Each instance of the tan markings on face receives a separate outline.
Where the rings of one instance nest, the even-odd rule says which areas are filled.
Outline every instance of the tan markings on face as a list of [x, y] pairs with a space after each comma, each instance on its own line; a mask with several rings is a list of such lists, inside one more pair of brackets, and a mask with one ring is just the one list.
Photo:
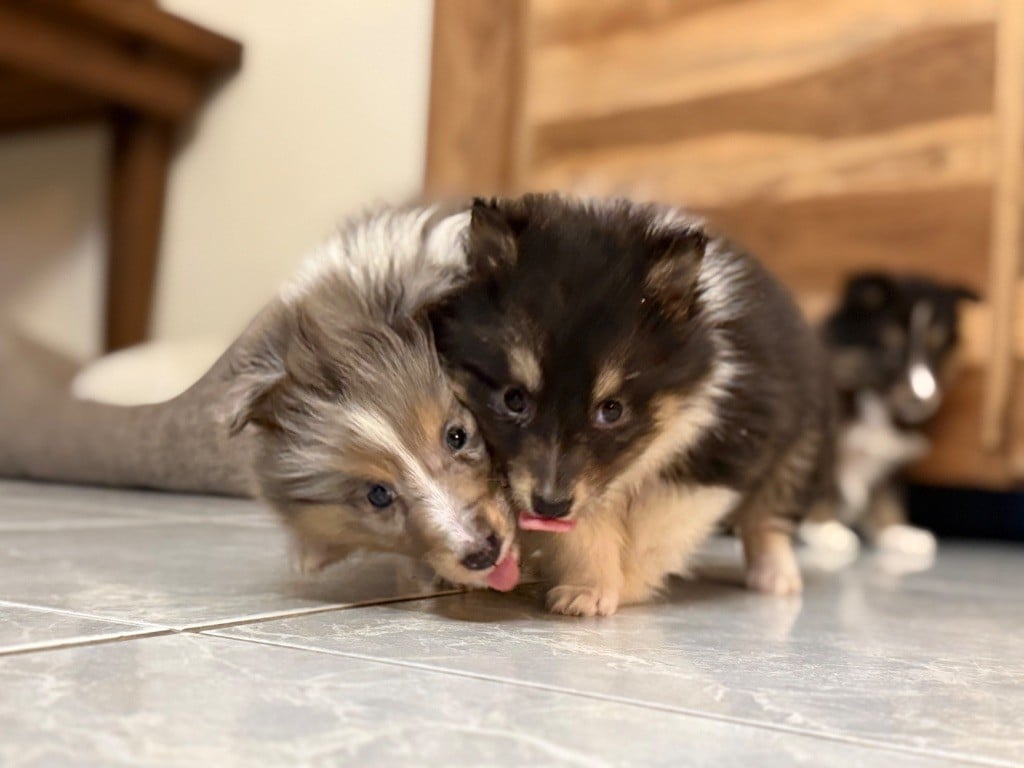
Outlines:
[[622, 368], [615, 364], [607, 364], [599, 373], [595, 380], [592, 396], [592, 404], [597, 404], [612, 397], [618, 393], [622, 386], [624, 381], [624, 374]]
[[351, 509], [343, 505], [322, 504], [301, 507], [291, 512], [286, 518], [300, 546], [314, 548], [346, 547], [350, 550], [363, 549], [393, 551], [403, 551], [403, 522], [400, 516], [389, 514], [376, 515], [363, 509]]
[[365, 411], [352, 413], [349, 418], [354, 423], [367, 422], [363, 434], [373, 440], [381, 451], [390, 453], [391, 460], [400, 467], [401, 487], [408, 500], [409, 513], [419, 523], [420, 533], [437, 546], [442, 542], [450, 549], [460, 551], [473, 545], [476, 535], [466, 510], [475, 498], [487, 494], [487, 485], [481, 481], [478, 493], [463, 490], [469, 498], [462, 498], [453, 474], [453, 463], [444, 444], [442, 430], [445, 423], [445, 414], [440, 404], [425, 401], [411, 406], [402, 412], [386, 416]]
[[541, 370], [535, 353], [523, 345], [515, 345], [508, 351], [508, 363], [511, 375], [516, 382], [520, 383], [533, 393], [540, 390], [542, 383]]
[[528, 505], [534, 489], [534, 483], [532, 473], [528, 471], [525, 467], [518, 466], [514, 466], [509, 469], [508, 477], [509, 483], [514, 497], [518, 503]]
[[609, 488], [610, 492], [632, 493], [660, 471], [670, 460], [693, 445], [703, 432], [711, 426], [715, 420], [714, 405], [714, 385], [709, 379], [694, 394], [684, 397], [676, 395], [664, 395], [656, 399], [652, 405], [654, 429], [644, 448], [618, 476]]
[[401, 468], [389, 452], [367, 446], [361, 446], [351, 448], [344, 456], [340, 457], [336, 467], [338, 471], [349, 477], [363, 478], [370, 482], [384, 483], [393, 487], [397, 485], [401, 476]]

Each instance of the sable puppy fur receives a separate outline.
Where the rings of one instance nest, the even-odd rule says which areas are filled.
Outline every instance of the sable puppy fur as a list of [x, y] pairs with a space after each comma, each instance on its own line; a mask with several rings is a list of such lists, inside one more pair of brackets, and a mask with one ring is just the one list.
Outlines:
[[470, 280], [430, 312], [438, 347], [507, 479], [524, 529], [562, 532], [538, 534], [542, 565], [556, 582], [547, 599], [552, 611], [581, 615], [612, 614], [620, 604], [646, 600], [663, 585], [666, 574], [683, 568], [689, 555], [720, 521], [738, 525], [746, 551], [748, 585], [764, 592], [784, 594], [800, 591], [802, 581], [789, 544], [792, 525], [831, 485], [835, 409], [826, 361], [818, 342], [785, 290], [757, 262], [693, 218], [669, 208], [618, 201], [586, 201], [551, 195], [530, 195], [520, 199], [475, 202], [468, 237]]
[[465, 210], [406, 209], [378, 211], [350, 222], [312, 255], [301, 272], [196, 385], [168, 403], [127, 408], [73, 400], [26, 366], [27, 356], [8, 346], [0, 380], [0, 475], [261, 496], [279, 513], [295, 537], [303, 568], [315, 571], [355, 550], [392, 551], [423, 559], [448, 581], [509, 589], [518, 577], [513, 522], [471, 413], [456, 400], [438, 359], [427, 324], [414, 316], [425, 303], [434, 302], [462, 278], [466, 270], [462, 236], [469, 216]]

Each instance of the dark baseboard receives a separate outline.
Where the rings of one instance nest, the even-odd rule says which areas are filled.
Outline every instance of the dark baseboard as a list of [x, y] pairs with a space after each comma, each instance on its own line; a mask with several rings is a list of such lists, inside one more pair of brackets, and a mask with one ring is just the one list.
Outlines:
[[911, 521], [915, 524], [932, 530], [941, 538], [958, 538], [987, 539], [1024, 542], [1024, 493], [999, 492], [920, 485], [911, 485], [907, 497]]

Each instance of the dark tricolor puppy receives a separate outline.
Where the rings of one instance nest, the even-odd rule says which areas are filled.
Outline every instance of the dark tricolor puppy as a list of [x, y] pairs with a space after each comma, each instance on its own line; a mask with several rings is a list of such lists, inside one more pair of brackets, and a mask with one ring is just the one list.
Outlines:
[[436, 343], [507, 477], [523, 529], [538, 531], [543, 565], [556, 583], [547, 599], [553, 611], [578, 615], [612, 614], [620, 604], [649, 599], [721, 521], [734, 522], [743, 534], [750, 587], [775, 594], [798, 593], [802, 581], [790, 546], [790, 526], [830, 484], [833, 420], [832, 394], [824, 354], [787, 293], [757, 262], [683, 213], [664, 207], [617, 201], [584, 201], [552, 195], [535, 195], [474, 204], [468, 240], [470, 283], [433, 311]]
[[[978, 296], [966, 287], [944, 284], [922, 277], [867, 273], [849, 278], [839, 303], [823, 324], [823, 335], [832, 359], [833, 371], [841, 400], [841, 422], [837, 484], [839, 492], [838, 519], [857, 528], [872, 542], [884, 549], [926, 554], [936, 547], [930, 532], [907, 525], [898, 479], [901, 468], [926, 454], [929, 446], [921, 430], [938, 410], [952, 376], [954, 355], [959, 340], [959, 309], [965, 301], [978, 301]], [[856, 545], [855, 536], [838, 536], [833, 528], [820, 528], [814, 520], [801, 528], [801, 536], [809, 543], [835, 548], [849, 541]]]

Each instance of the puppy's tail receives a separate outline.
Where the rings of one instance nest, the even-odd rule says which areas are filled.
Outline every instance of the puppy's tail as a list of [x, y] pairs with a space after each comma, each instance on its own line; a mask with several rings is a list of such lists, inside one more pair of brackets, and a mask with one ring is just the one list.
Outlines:
[[73, 398], [69, 391], [76, 364], [4, 328], [0, 328], [0, 477], [32, 479], [100, 485], [244, 496], [254, 495], [256, 488], [252, 473], [254, 443], [249, 432], [232, 438], [223, 420], [234, 361], [241, 356], [267, 323], [262, 314], [195, 385], [174, 399], [153, 405], [117, 406]]

